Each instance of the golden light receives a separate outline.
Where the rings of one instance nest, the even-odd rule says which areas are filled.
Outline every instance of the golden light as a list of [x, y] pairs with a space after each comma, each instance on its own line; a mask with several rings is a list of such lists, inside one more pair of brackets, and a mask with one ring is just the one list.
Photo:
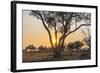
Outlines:
[[52, 40], [54, 45], [56, 42], [55, 38], [52, 38], [54, 39]]

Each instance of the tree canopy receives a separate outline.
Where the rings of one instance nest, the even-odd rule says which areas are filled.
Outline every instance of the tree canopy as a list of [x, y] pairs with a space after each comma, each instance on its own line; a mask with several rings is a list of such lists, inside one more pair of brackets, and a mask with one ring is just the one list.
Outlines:
[[[42, 23], [48, 34], [50, 43], [52, 48], [60, 48], [64, 47], [64, 43], [67, 36], [73, 33], [79, 29], [83, 26], [90, 26], [91, 24], [91, 13], [77, 12], [65, 12], [51, 11], [47, 11], [35, 10], [31, 10], [31, 11], [30, 15], [33, 16], [42, 21]], [[54, 44], [53, 43], [51, 31], [53, 30], [54, 32], [55, 40], [56, 40]], [[59, 33], [62, 35], [58, 38], [57, 34]]]

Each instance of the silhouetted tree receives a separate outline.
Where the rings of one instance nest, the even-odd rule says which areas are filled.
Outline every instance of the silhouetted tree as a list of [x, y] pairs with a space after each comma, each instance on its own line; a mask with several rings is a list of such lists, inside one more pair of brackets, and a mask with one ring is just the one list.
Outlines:
[[79, 50], [83, 45], [83, 43], [79, 41], [75, 41], [75, 42], [70, 43], [66, 46], [70, 49], [68, 50], [75, 50], [73, 49]]
[[34, 45], [30, 45], [24, 49], [27, 51], [28, 50], [32, 50], [33, 51], [36, 47]]
[[[89, 26], [91, 21], [91, 14], [89, 13], [85, 13], [71, 12], [63, 12], [49, 11], [43, 11], [35, 10], [31, 10], [30, 16], [31, 15], [32, 15], [36, 17], [36, 18], [41, 20], [44, 27], [48, 33], [51, 46], [53, 47], [51, 48], [59, 48], [59, 51], [55, 49], [55, 52], [59, 54], [60, 54], [61, 50], [62, 51], [61, 47], [62, 48], [64, 47], [64, 43], [67, 36], [81, 28], [83, 26]], [[55, 39], [56, 41], [55, 44], [53, 44], [51, 30], [54, 30]], [[59, 33], [62, 35], [58, 38], [57, 36], [58, 32]], [[81, 24], [82, 23], [78, 23], [82, 21], [83, 21], [85, 22]], [[71, 27], [75, 26], [74, 27], [76, 28], [71, 29]], [[57, 40], [58, 39], [58, 42]]]
[[48, 50], [46, 46], [43, 46], [41, 45], [37, 48], [42, 52], [47, 51]]

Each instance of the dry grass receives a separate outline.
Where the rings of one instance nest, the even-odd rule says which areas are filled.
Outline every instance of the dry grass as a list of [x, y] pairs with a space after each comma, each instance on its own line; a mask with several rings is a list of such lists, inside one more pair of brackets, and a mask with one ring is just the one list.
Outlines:
[[86, 52], [63, 52], [61, 53], [61, 57], [57, 58], [57, 59], [53, 57], [53, 52], [42, 52], [28, 51], [23, 51], [23, 62], [35, 62], [48, 61], [56, 61], [69, 60], [77, 60], [86, 59], [90, 59], [90, 53], [85, 51]]

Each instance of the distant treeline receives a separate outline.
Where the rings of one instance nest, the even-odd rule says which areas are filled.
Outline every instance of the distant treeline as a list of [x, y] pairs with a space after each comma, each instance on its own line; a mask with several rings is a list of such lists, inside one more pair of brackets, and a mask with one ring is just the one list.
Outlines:
[[[71, 42], [66, 45], [62, 48], [60, 48], [64, 50], [62, 51], [76, 51], [85, 50], [89, 50], [89, 46], [87, 46], [83, 43], [79, 41], [73, 41], [75, 42]], [[53, 51], [55, 49], [53, 48], [41, 45], [38, 47], [37, 47], [32, 44], [30, 45], [28, 45], [25, 49], [25, 51]]]

